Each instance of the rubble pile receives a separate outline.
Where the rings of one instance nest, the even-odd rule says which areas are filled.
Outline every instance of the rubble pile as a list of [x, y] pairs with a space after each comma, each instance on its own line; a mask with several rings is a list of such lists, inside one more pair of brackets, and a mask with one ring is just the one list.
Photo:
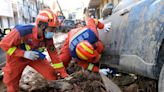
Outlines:
[[28, 66], [23, 73], [22, 77], [20, 81], [20, 92], [106, 92], [106, 90], [104, 84], [102, 83], [102, 79], [100, 75], [96, 73], [92, 73], [88, 71], [85, 71], [75, 63], [70, 63], [67, 69], [67, 71], [70, 75], [71, 76], [65, 79], [61, 79], [52, 81], [47, 81], [36, 71], [30, 67]]
[[[37, 71], [36, 71], [32, 68], [28, 66], [29, 67], [26, 67], [22, 75], [19, 86], [20, 86], [20, 91], [23, 92], [34, 92], [32, 91], [39, 92], [47, 92], [45, 91], [40, 91], [43, 90], [47, 90], [48, 86], [48, 83], [46, 79], [44, 78], [43, 77], [41, 74], [37, 73]], [[38, 91], [35, 91], [36, 90]]]
[[36, 71], [31, 70], [27, 72], [26, 73], [26, 74], [22, 76], [22, 78], [20, 82], [20, 92], [106, 92], [106, 90], [101, 78], [99, 74], [93, 73], [91, 73], [87, 71], [81, 70], [83, 71], [76, 72], [70, 75], [71, 76], [65, 79], [56, 80], [52, 81], [46, 81], [40, 74], [36, 73]]
[[67, 68], [66, 69], [66, 70], [68, 74], [73, 74], [71, 73], [77, 72], [83, 69], [81, 68], [83, 67], [78, 66], [74, 61], [71, 61]]
[[93, 73], [91, 73], [87, 71], [79, 71], [81, 72], [77, 72], [72, 75], [72, 78], [67, 80], [68, 79], [64, 80], [59, 80], [52, 82], [49, 83], [50, 88], [53, 89], [51, 88], [57, 89], [57, 92], [107, 92], [103, 83], [102, 84], [102, 80], [100, 76], [100, 75]]

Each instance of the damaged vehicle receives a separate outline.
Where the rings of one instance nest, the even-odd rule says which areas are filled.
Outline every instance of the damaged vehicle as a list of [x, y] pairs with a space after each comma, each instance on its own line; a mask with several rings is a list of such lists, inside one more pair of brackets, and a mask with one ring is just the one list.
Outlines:
[[70, 19], [65, 19], [61, 25], [61, 29], [65, 32], [69, 32], [71, 29], [75, 28], [75, 21]]
[[163, 92], [164, 90], [163, 85], [164, 87], [164, 65], [163, 67], [164, 59], [164, 6], [164, 0], [122, 0], [112, 11], [112, 15], [106, 17], [106, 18], [102, 19], [102, 22], [106, 24], [111, 23], [111, 27], [109, 32], [100, 31], [101, 39], [103, 41], [105, 48], [105, 52], [102, 57], [101, 62], [103, 64], [105, 64], [127, 73], [133, 73], [154, 79], [158, 79], [158, 92]]

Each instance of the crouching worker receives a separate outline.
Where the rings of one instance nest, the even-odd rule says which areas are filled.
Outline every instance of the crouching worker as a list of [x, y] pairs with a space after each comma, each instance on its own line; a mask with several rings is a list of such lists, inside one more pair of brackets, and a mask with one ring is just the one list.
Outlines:
[[[0, 47], [7, 53], [6, 60], [6, 66], [3, 68], [4, 76], [3, 82], [6, 84], [7, 88], [7, 92], [18, 92], [19, 86], [19, 81], [21, 77], [23, 71], [26, 66], [28, 65], [35, 69], [36, 70], [41, 74], [48, 80], [54, 80], [58, 79], [56, 73], [60, 73], [60, 76], [64, 78], [68, 76], [66, 72], [62, 62], [60, 61], [53, 43], [53, 36], [55, 29], [57, 25], [57, 18], [54, 13], [50, 10], [43, 10], [37, 16], [35, 25], [19, 25], [15, 26], [9, 34], [4, 38], [2, 40], [0, 43]], [[46, 60], [44, 55], [41, 52], [46, 48], [51, 58], [53, 65], [52, 65]]]
[[99, 38], [99, 36], [97, 28], [102, 29], [104, 28], [104, 24], [103, 24], [97, 20], [96, 20], [92, 18], [88, 18], [87, 21], [87, 26], [79, 28], [73, 29], [68, 33], [68, 37], [66, 39], [62, 48], [61, 47], [61, 52], [59, 58], [60, 56], [61, 62], [62, 60], [66, 68], [71, 60], [72, 59], [76, 61], [78, 65], [82, 66], [83, 68], [88, 70], [91, 71], [96, 72], [100, 72], [106, 75], [109, 70], [110, 69], [99, 69], [98, 65], [99, 61], [100, 58], [104, 48], [103, 45], [103, 44]]

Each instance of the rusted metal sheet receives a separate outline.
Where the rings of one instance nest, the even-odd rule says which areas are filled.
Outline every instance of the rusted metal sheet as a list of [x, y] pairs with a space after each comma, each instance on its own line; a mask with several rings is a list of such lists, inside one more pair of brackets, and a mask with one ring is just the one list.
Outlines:
[[[137, 2], [135, 3], [137, 4], [130, 5], [125, 8], [121, 10], [116, 12], [104, 20], [103, 21], [105, 24], [111, 22], [111, 30], [113, 31], [108, 32], [100, 31], [101, 39], [104, 43], [105, 47], [105, 52], [102, 58], [102, 61], [107, 64], [112, 65], [122, 70], [124, 70], [128, 72], [132, 72], [152, 78], [158, 78], [158, 77], [160, 70], [158, 66], [156, 66], [157, 62], [157, 58], [160, 46], [164, 37], [164, 0], [141, 0]], [[120, 58], [118, 59], [112, 59], [114, 58]], [[116, 61], [110, 61], [111, 59]], [[135, 0], [129, 0], [132, 1], [137, 1]], [[113, 58], [108, 58], [110, 56]], [[118, 63], [113, 63], [113, 62], [117, 62]]]

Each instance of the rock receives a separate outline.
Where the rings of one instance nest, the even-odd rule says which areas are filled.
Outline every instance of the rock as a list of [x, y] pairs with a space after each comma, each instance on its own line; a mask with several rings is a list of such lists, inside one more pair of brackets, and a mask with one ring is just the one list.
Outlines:
[[27, 91], [32, 91], [33, 90], [47, 88], [48, 87], [48, 83], [45, 78], [41, 77], [43, 76], [41, 75], [36, 71], [32, 68], [28, 66], [27, 66], [24, 71], [21, 78], [19, 86], [20, 86], [20, 90]]

